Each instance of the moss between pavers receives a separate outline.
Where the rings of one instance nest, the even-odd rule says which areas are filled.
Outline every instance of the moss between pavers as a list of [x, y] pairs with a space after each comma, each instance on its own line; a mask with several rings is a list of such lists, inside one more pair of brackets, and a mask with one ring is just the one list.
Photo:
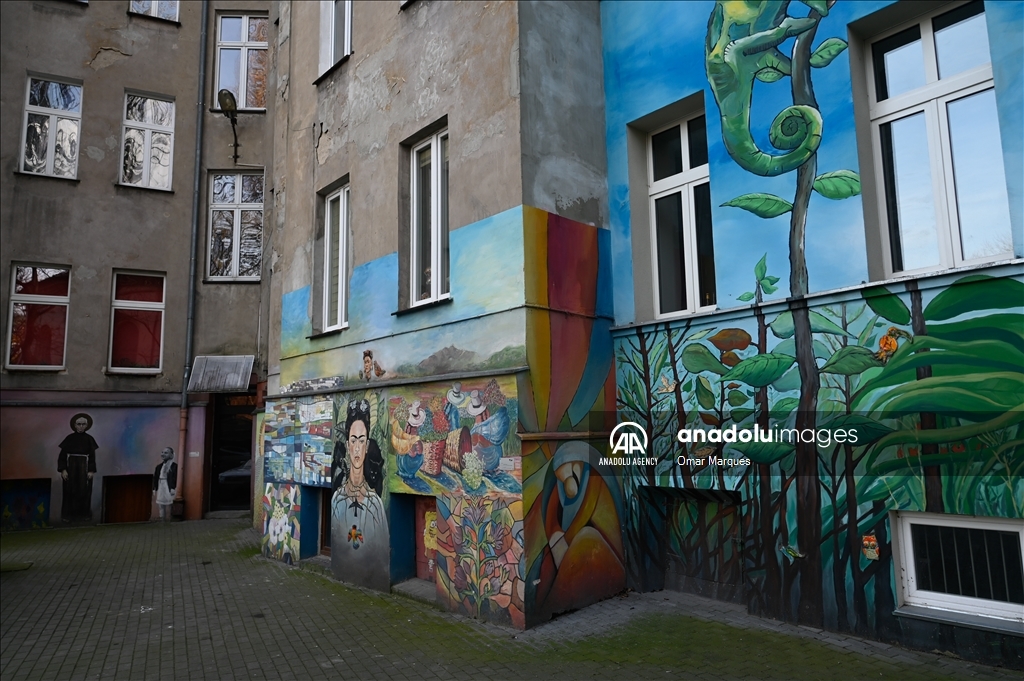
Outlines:
[[743, 629], [720, 623], [704, 621], [680, 615], [656, 614], [639, 616], [613, 633], [570, 641], [521, 642], [511, 637], [516, 633], [438, 612], [421, 603], [385, 594], [372, 594], [296, 570], [288, 573], [298, 579], [316, 580], [348, 609], [372, 609], [373, 617], [382, 627], [397, 629], [389, 642], [389, 652], [399, 654], [425, 648], [436, 660], [461, 666], [469, 663], [483, 666], [496, 661], [522, 669], [524, 677], [556, 673], [587, 677], [600, 668], [605, 676], [650, 676], [699, 675], [761, 679], [823, 680], [876, 679], [898, 679], [902, 681], [938, 681], [957, 677], [936, 676], [934, 667], [923, 670], [843, 651], [813, 640], [766, 631]]

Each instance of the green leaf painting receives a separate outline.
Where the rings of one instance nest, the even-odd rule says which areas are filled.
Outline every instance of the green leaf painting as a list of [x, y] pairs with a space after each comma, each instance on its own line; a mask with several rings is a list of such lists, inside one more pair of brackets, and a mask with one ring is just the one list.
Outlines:
[[748, 401], [748, 397], [742, 392], [737, 390], [733, 390], [728, 393], [727, 401], [731, 406], [736, 407], [741, 406]]
[[869, 308], [880, 317], [896, 324], [903, 325], [909, 324], [911, 319], [910, 311], [900, 298], [883, 286], [876, 286], [865, 289], [862, 294]]
[[[821, 314], [810, 310], [809, 314], [810, 324], [812, 332], [833, 334], [853, 338], [855, 337]], [[792, 312], [787, 311], [782, 313], [769, 325], [773, 332], [778, 338], [787, 339], [792, 337], [795, 331]]]
[[994, 278], [984, 275], [972, 275], [956, 281], [953, 285], [939, 293], [924, 309], [924, 318], [928, 321], [941, 321], [950, 319], [965, 313], [983, 309], [1018, 309], [1024, 306], [1024, 283], [1010, 278]]
[[766, 276], [767, 272], [767, 267], [766, 263], [767, 253], [765, 253], [762, 257], [756, 264], [754, 268], [754, 275], [757, 280], [761, 280]]
[[882, 362], [878, 359], [870, 349], [860, 346], [851, 345], [841, 348], [829, 359], [821, 369], [821, 373], [830, 373], [848, 376], [858, 374], [871, 367], [882, 366]]
[[725, 374], [728, 369], [716, 358], [712, 354], [706, 347], [700, 344], [695, 343], [687, 346], [682, 353], [682, 362], [687, 371], [694, 373], [700, 373], [704, 371], [710, 371], [720, 375]]
[[861, 194], [861, 182], [858, 174], [849, 170], [840, 170], [819, 175], [813, 181], [813, 189], [826, 198], [833, 200], [840, 200]]
[[847, 42], [838, 38], [833, 37], [824, 40], [812, 54], [809, 61], [811, 66], [817, 68], [823, 68], [827, 66], [840, 54], [847, 49]]
[[721, 204], [724, 207], [737, 207], [748, 211], [762, 218], [775, 218], [792, 210], [792, 204], [781, 198], [767, 193], [748, 193]]
[[715, 397], [710, 383], [705, 377], [700, 376], [696, 384], [696, 391], [698, 403], [703, 409], [713, 409], [715, 405]]
[[721, 377], [723, 381], [739, 381], [755, 387], [761, 387], [769, 385], [782, 376], [796, 360], [790, 356], [771, 353], [764, 353], [742, 361]]
[[783, 458], [794, 450], [794, 445], [780, 442], [771, 442], [767, 443], [754, 441], [746, 443], [730, 443], [726, 449], [734, 450], [750, 458], [753, 462], [765, 465], [775, 463]]

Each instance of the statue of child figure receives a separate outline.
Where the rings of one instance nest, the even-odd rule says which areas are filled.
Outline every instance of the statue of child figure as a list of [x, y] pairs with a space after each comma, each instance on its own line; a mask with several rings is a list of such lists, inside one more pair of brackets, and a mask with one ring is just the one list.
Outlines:
[[162, 462], [156, 466], [153, 478], [153, 490], [161, 521], [170, 521], [171, 507], [175, 499], [177, 479], [177, 465], [173, 460], [174, 452], [172, 448], [166, 447], [161, 454]]

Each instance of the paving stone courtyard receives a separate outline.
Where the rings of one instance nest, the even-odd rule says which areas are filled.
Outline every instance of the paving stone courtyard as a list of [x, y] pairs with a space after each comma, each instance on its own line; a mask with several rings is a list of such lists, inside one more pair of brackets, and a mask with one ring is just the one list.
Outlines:
[[379, 594], [345, 586], [330, 579], [317, 561], [292, 568], [259, 556], [259, 536], [243, 519], [181, 523], [117, 525], [4, 534], [0, 539], [0, 677], [5, 681], [28, 679], [522, 679], [673, 678], [696, 679], [1020, 679], [1018, 673], [748, 616], [739, 606], [676, 593], [628, 593], [522, 633], [469, 620], [398, 594]]

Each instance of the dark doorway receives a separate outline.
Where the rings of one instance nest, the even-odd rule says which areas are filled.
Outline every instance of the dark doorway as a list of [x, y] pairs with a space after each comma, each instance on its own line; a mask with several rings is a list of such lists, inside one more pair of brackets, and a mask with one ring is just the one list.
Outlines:
[[214, 413], [213, 417], [210, 486], [210, 510], [251, 510], [253, 412], [256, 406], [256, 394], [215, 394], [214, 399]]
[[329, 556], [331, 553], [331, 502], [332, 492], [330, 488], [321, 488], [320, 517], [320, 537], [319, 550], [320, 554]]
[[150, 520], [152, 512], [152, 474], [143, 474], [141, 475], [113, 476], [104, 476], [103, 481], [103, 518], [106, 523], [144, 522]]
[[652, 586], [661, 577], [664, 589], [687, 592], [731, 602], [742, 603], [742, 537], [738, 495], [730, 492], [687, 489], [658, 489], [649, 491], [648, 496], [653, 507], [648, 510], [651, 518], [662, 517], [663, 531], [659, 532], [660, 540], [658, 565], [662, 575], [653, 575]]

